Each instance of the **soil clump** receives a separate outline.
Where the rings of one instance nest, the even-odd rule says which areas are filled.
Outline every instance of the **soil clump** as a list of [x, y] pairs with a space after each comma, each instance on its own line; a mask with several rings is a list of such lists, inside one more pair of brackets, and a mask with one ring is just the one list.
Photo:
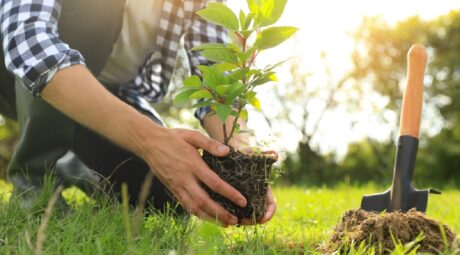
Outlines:
[[219, 177], [241, 192], [241, 193], [247, 200], [247, 206], [243, 208], [236, 205], [227, 199], [209, 189], [206, 185], [203, 185], [205, 189], [213, 200], [217, 202], [237, 217], [240, 222], [243, 219], [258, 219], [263, 216], [266, 210], [266, 202], [269, 179], [272, 165], [277, 161], [273, 157], [254, 155], [248, 155], [232, 149], [230, 153], [225, 157], [217, 157], [212, 155], [205, 151], [203, 153], [203, 159], [213, 171], [217, 173]]
[[[362, 210], [351, 210], [344, 213], [341, 221], [335, 229], [334, 233], [330, 241], [326, 246], [325, 251], [329, 253], [341, 249], [347, 249], [341, 247], [350, 247], [352, 240], [356, 246], [363, 242], [376, 247], [377, 254], [389, 254], [395, 247], [392, 237], [404, 244], [414, 241], [421, 233], [425, 237], [418, 243], [419, 247], [418, 252], [436, 253], [442, 251], [446, 248], [446, 240], [449, 247], [455, 246], [459, 248], [455, 233], [449, 227], [439, 222], [429, 218], [424, 214], [414, 209], [407, 212], [375, 213]], [[440, 224], [442, 224], [445, 235], [445, 241], [441, 230]]]

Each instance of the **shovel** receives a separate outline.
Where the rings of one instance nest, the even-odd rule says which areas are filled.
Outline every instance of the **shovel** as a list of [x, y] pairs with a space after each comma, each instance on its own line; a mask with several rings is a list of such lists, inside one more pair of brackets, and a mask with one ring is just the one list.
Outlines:
[[423, 100], [423, 84], [424, 72], [427, 59], [427, 55], [424, 46], [415, 44], [411, 47], [407, 56], [408, 60], [407, 69], [407, 83], [403, 98], [400, 125], [400, 134], [397, 147], [393, 176], [392, 186], [386, 192], [371, 195], [367, 195], [362, 198], [361, 209], [368, 211], [382, 212], [383, 211], [407, 211], [414, 208], [418, 211], [425, 212], [427, 207], [428, 197], [429, 193], [439, 194], [441, 193], [432, 189], [422, 190], [417, 190], [411, 185], [418, 146], [421, 115]]

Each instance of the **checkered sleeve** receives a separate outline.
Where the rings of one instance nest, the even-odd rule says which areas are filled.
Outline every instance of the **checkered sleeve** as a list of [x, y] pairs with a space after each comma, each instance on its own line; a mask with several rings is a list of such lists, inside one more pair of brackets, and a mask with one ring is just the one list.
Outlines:
[[[194, 13], [191, 26], [186, 33], [184, 39], [184, 44], [186, 51], [188, 55], [189, 62], [192, 75], [201, 75], [197, 67], [197, 66], [202, 65], [209, 65], [213, 63], [203, 57], [199, 51], [191, 51], [192, 48], [205, 43], [225, 43], [227, 40], [227, 31], [223, 27], [212, 24], [206, 21]], [[211, 110], [209, 106], [207, 107], [202, 107], [197, 109], [195, 113], [195, 117], [202, 123], [203, 119]], [[221, 2], [225, 3], [225, 0], [212, 1], [215, 2]]]
[[5, 58], [5, 64], [8, 70], [18, 78], [35, 96], [39, 96], [42, 90], [58, 70], [77, 64], [85, 64], [83, 56], [77, 51], [72, 49], [66, 44], [59, 39], [57, 29], [61, 8], [61, 4], [60, 0], [0, 0], [1, 4], [0, 15], [0, 35]]
[[134, 79], [122, 85], [124, 92], [120, 90], [120, 95], [126, 95], [126, 91], [130, 90], [130, 94], [134, 93], [150, 102], [156, 103], [161, 101], [164, 97], [167, 91], [175, 66], [180, 39], [183, 33], [183, 26], [184, 20], [182, 4], [184, 0], [163, 0], [162, 12], [156, 32], [156, 49], [146, 57], [144, 64], [139, 67], [138, 72]]

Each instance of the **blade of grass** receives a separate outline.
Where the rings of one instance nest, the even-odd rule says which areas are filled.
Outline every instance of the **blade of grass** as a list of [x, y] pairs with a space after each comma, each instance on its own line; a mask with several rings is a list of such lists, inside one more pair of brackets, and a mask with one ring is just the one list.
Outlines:
[[125, 226], [127, 240], [129, 244], [132, 244], [133, 238], [131, 224], [129, 212], [129, 204], [128, 191], [128, 187], [126, 183], [123, 183], [121, 188], [122, 192], [122, 202], [123, 218]]
[[63, 189], [63, 185], [60, 185], [55, 191], [53, 195], [49, 201], [45, 210], [45, 212], [40, 224], [37, 235], [36, 247], [35, 250], [37, 254], [42, 254], [44, 242], [45, 242], [46, 236], [45, 232], [49, 222], [52, 212], [53, 209], [59, 197], [59, 196]]

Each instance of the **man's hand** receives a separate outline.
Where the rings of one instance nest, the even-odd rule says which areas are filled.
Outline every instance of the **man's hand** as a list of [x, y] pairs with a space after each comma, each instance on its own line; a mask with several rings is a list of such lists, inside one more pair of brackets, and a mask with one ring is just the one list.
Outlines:
[[215, 192], [220, 194], [238, 205], [242, 207], [246, 206], [246, 199], [233, 187], [218, 177], [206, 164], [202, 159], [197, 150], [201, 148], [216, 156], [224, 156], [228, 154], [229, 148], [216, 141], [205, 136], [199, 132], [185, 129], [163, 129], [164, 135], [157, 136], [149, 148], [152, 150], [145, 152], [144, 158], [151, 166], [155, 174], [168, 188], [174, 195], [186, 210], [202, 219], [214, 221], [218, 220], [223, 226], [233, 225], [237, 224], [237, 218], [211, 199], [207, 193], [200, 187], [200, 182], [203, 183]]
[[267, 207], [265, 214], [259, 220], [258, 218], [256, 223], [251, 219], [242, 219], [241, 224], [244, 225], [264, 224], [271, 220], [274, 215], [276, 211], [276, 203], [272, 192], [271, 187], [268, 187], [267, 196]]

